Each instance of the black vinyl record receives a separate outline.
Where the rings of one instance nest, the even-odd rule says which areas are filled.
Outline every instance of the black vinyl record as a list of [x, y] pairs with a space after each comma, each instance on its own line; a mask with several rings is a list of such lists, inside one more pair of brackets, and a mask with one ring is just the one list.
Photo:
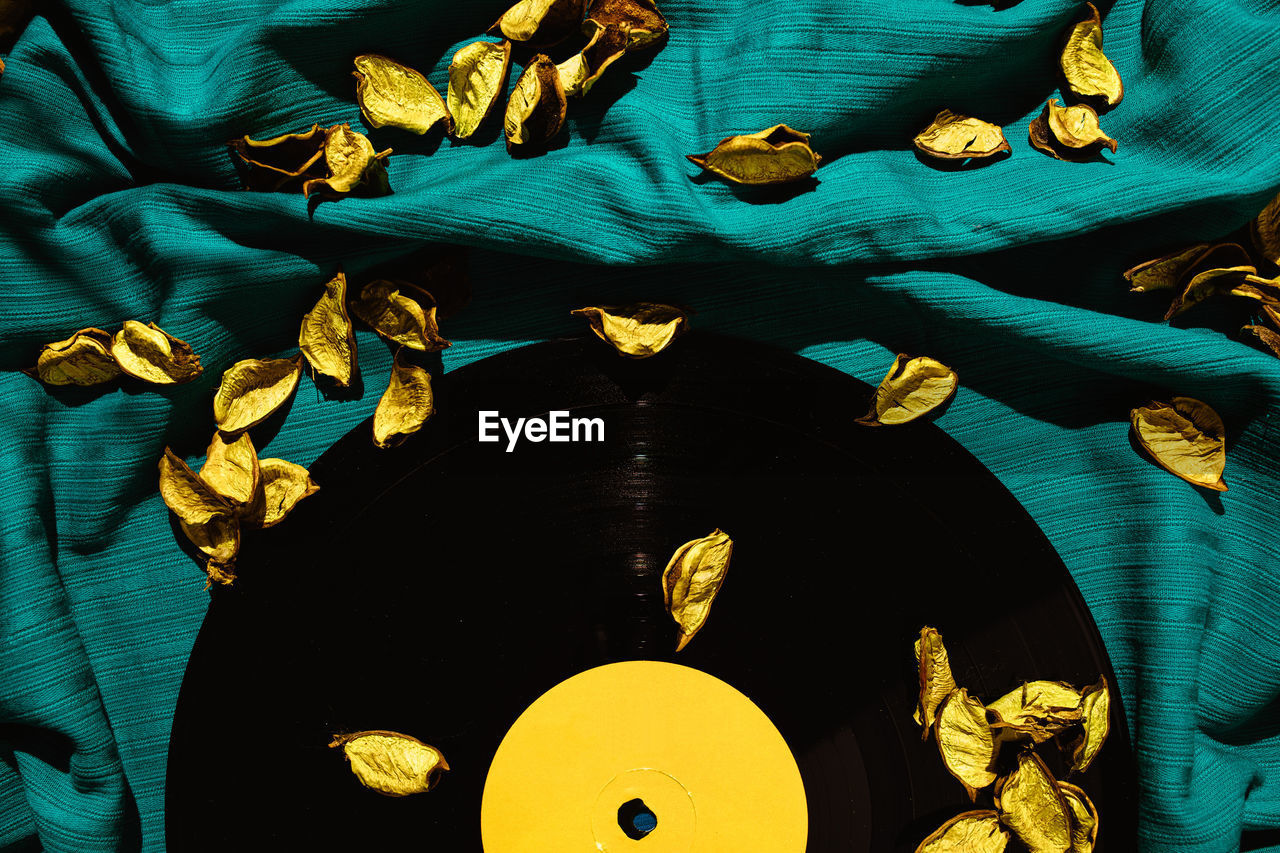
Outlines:
[[[917, 687], [911, 647], [923, 624], [943, 631], [957, 682], [989, 703], [1026, 680], [1058, 679], [1082, 686], [1113, 676], [1098, 633], [1068, 571], [1032, 519], [989, 471], [939, 428], [927, 423], [874, 428], [857, 425], [873, 389], [838, 371], [769, 347], [694, 332], [654, 359], [627, 361], [595, 338], [544, 343], [494, 356], [436, 379], [437, 415], [398, 449], [377, 450], [367, 422], [333, 446], [310, 469], [322, 488], [280, 526], [245, 542], [235, 587], [217, 590], [188, 665], [173, 726], [167, 780], [167, 840], [173, 851], [426, 849], [465, 853], [482, 850], [479, 814], [487, 769], [506, 731], [531, 702], [568, 677], [601, 664], [638, 659], [676, 662], [721, 678], [753, 700], [787, 740], [803, 778], [809, 813], [808, 853], [908, 853], [945, 819], [973, 807], [911, 718]], [[339, 751], [326, 748], [334, 733], [376, 729], [410, 733], [441, 749], [452, 768], [432, 792], [400, 800], [360, 788]], [[677, 656], [675, 627], [664, 608], [660, 577], [675, 547], [719, 527], [735, 538], [733, 565], [704, 630]], [[1101, 813], [1100, 853], [1136, 849], [1137, 779], [1118, 695], [1107, 745], [1089, 772], [1077, 777]], [[477, 441], [478, 412], [495, 411], [512, 421], [560, 410], [605, 422], [601, 443]], [[1056, 772], [1066, 772], [1050, 743], [1039, 749]]]

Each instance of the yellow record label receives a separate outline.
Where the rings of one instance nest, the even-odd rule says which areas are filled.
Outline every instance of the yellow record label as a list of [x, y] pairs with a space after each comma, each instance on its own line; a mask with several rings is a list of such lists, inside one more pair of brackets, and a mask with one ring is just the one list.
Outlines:
[[608, 665], [583, 672], [555, 686], [529, 706], [508, 731], [490, 766], [480, 810], [484, 853], [804, 853], [807, 840], [807, 805], [800, 772], [781, 734], [754, 702], [728, 684], [698, 670], [663, 662], [635, 661]]

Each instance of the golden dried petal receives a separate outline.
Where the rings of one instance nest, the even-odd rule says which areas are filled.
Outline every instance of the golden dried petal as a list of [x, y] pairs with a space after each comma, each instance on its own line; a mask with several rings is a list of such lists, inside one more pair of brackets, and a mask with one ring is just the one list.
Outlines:
[[1081, 694], [1071, 686], [1060, 682], [1037, 681], [1024, 684], [989, 705], [988, 709], [997, 717], [991, 724], [1002, 741], [1042, 743], [1080, 722], [1082, 718]]
[[734, 183], [749, 185], [769, 185], [799, 180], [813, 176], [823, 159], [814, 152], [809, 143], [810, 135], [780, 124], [754, 134], [730, 136], [721, 141], [712, 151], [704, 155], [687, 155], [687, 159], [699, 166]]
[[1264, 317], [1269, 320], [1273, 328], [1280, 329], [1280, 310], [1275, 306], [1263, 304], [1262, 308]]
[[86, 328], [75, 333], [70, 338], [43, 346], [37, 360], [36, 366], [27, 372], [46, 384], [59, 386], [64, 385], [90, 386], [109, 381], [119, 375], [120, 367], [109, 351], [111, 336], [105, 331], [94, 328]]
[[925, 155], [942, 159], [955, 159], [986, 158], [1012, 150], [999, 126], [982, 120], [954, 113], [945, 108], [937, 114], [932, 123], [914, 138], [913, 143], [916, 149]]
[[1056, 99], [1049, 99], [1044, 110], [1049, 128], [1057, 142], [1066, 148], [1096, 150], [1101, 147], [1107, 147], [1114, 153], [1118, 147], [1117, 141], [1103, 133], [1100, 127], [1098, 113], [1089, 105], [1061, 106]]
[[589, 18], [606, 27], [616, 27], [629, 33], [628, 51], [650, 46], [667, 34], [668, 24], [653, 0], [593, 0], [587, 13]]
[[301, 377], [302, 355], [289, 359], [248, 359], [237, 362], [224, 372], [213, 402], [214, 415], [220, 431], [230, 434], [242, 432], [262, 422], [291, 398]]
[[356, 342], [351, 321], [346, 308], [347, 280], [340, 270], [325, 286], [326, 291], [310, 312], [303, 316], [299, 337], [301, 352], [316, 372], [331, 377], [339, 386], [348, 387], [352, 378], [356, 355]]
[[134, 320], [126, 320], [122, 328], [113, 338], [111, 348], [112, 355], [125, 373], [141, 380], [157, 384], [171, 384], [191, 381], [202, 374], [199, 356], [195, 354], [189, 344], [168, 334], [153, 323], [145, 325]]
[[460, 140], [472, 136], [489, 115], [506, 89], [511, 61], [511, 43], [506, 41], [499, 44], [477, 40], [456, 51], [450, 66], [446, 104], [454, 123], [454, 136]]
[[353, 75], [357, 80], [357, 100], [366, 121], [372, 128], [396, 127], [422, 136], [443, 120], [447, 131], [451, 126], [450, 113], [439, 93], [420, 72], [386, 57], [375, 54], [363, 54], [355, 58]]
[[1242, 328], [1242, 331], [1253, 335], [1275, 355], [1280, 358], [1280, 334], [1265, 326], [1251, 325], [1247, 325]]
[[1232, 267], [1208, 269], [1193, 276], [1183, 291], [1173, 302], [1163, 318], [1167, 321], [1172, 319], [1194, 305], [1218, 294], [1231, 292], [1246, 282], [1247, 278], [1255, 274], [1257, 270], [1252, 266], [1238, 266]]
[[677, 548], [664, 571], [662, 579], [665, 606], [679, 628], [678, 653], [704, 627], [714, 600], [725, 580], [733, 549], [732, 538], [717, 528], [708, 536], [689, 541]]
[[545, 46], [557, 43], [578, 30], [585, 12], [586, 0], [522, 0], [506, 11], [488, 31], [489, 35], [500, 35], [514, 42], [524, 42], [538, 46]]
[[566, 97], [579, 97], [587, 94], [609, 66], [626, 54], [630, 40], [629, 31], [623, 26], [606, 26], [589, 18], [584, 24], [584, 29], [591, 32], [589, 41], [582, 51], [559, 64], [557, 68]]
[[408, 436], [418, 431], [434, 412], [434, 402], [429, 373], [423, 368], [403, 362], [398, 352], [393, 363], [388, 387], [379, 401], [373, 419], [374, 442], [377, 447], [384, 448], [396, 446]]
[[304, 182], [302, 186], [304, 194], [308, 196], [315, 191], [327, 191], [334, 194], [346, 194], [363, 184], [378, 186], [385, 180], [385, 160], [391, 153], [391, 149], [376, 153], [369, 139], [345, 123], [327, 129], [324, 147], [324, 154], [329, 176]]
[[688, 329], [688, 316], [678, 308], [664, 304], [643, 302], [625, 306], [587, 307], [571, 311], [573, 315], [585, 317], [596, 335], [613, 346], [622, 356], [633, 358], [648, 358], [664, 350]]
[[531, 60], [519, 78], [507, 104], [504, 120], [504, 128], [508, 149], [524, 146], [540, 146], [552, 139], [562, 129], [567, 113], [567, 101], [559, 70], [547, 56], [539, 54]]
[[218, 494], [167, 446], [158, 464], [160, 475], [159, 483], [160, 493], [167, 506], [183, 521], [191, 525], [202, 525], [219, 516], [230, 517], [235, 513], [230, 501]]
[[1217, 491], [1227, 491], [1227, 486], [1222, 476], [1225, 465], [1225, 427], [1219, 415], [1205, 403], [1189, 397], [1173, 397], [1170, 403], [1154, 402], [1131, 410], [1131, 422], [1138, 442], [1161, 467], [1192, 484]]
[[[352, 305], [352, 312], [381, 336], [393, 342], [412, 349], [425, 352], [436, 352], [449, 346], [450, 342], [439, 335], [436, 320], [436, 307], [433, 302], [425, 311], [417, 301], [401, 293], [391, 281], [377, 280], [366, 284], [361, 292], [360, 299]], [[426, 297], [425, 292], [417, 291]]]
[[1251, 236], [1254, 244], [1260, 254], [1269, 262], [1274, 265], [1280, 266], [1280, 195], [1276, 195], [1251, 223]]
[[1011, 835], [1000, 823], [996, 811], [978, 810], [960, 814], [945, 823], [918, 846], [915, 853], [1004, 853]]
[[1092, 853], [1098, 835], [1099, 819], [1095, 806], [1084, 791], [1078, 786], [1065, 782], [1058, 782], [1058, 786], [1072, 818], [1070, 853]]
[[996, 790], [996, 806], [1000, 813], [1002, 823], [1012, 831], [1031, 853], [1069, 853], [1072, 842], [1070, 812], [1056, 782], [1043, 762], [1034, 752], [1024, 751], [1017, 756], [1017, 769], [999, 780]]
[[914, 718], [923, 727], [922, 738], [927, 740], [936, 718], [936, 712], [941, 702], [957, 688], [950, 666], [948, 655], [939, 632], [925, 625], [915, 644], [915, 655], [918, 663], [919, 695]]
[[958, 688], [948, 695], [938, 708], [935, 723], [935, 735], [943, 762], [949, 772], [962, 783], [971, 799], [976, 799], [977, 791], [990, 785], [996, 780], [995, 766], [1000, 745], [988, 723], [987, 710], [978, 699], [970, 697], [966, 689]]
[[206, 460], [198, 476], [208, 487], [231, 503], [241, 517], [253, 514], [263, 497], [263, 478], [257, 453], [247, 432], [230, 442], [224, 440], [221, 433], [215, 433], [207, 452]]
[[234, 565], [240, 546], [240, 528], [238, 519], [227, 515], [214, 515], [206, 522], [194, 524], [179, 519], [179, 525], [187, 537], [195, 547], [210, 558], [210, 562], [216, 563], [215, 569], [224, 577], [220, 580], [211, 574], [210, 580], [228, 585], [234, 577], [234, 571], [227, 578], [227, 570]]
[[329, 747], [341, 747], [353, 773], [362, 785], [384, 795], [398, 797], [429, 791], [449, 767], [440, 751], [411, 736], [389, 731], [365, 731], [343, 735], [335, 735]]
[[1229, 292], [1232, 295], [1247, 297], [1268, 305], [1280, 305], [1280, 278], [1274, 279], [1267, 279], [1256, 275], [1246, 274], [1242, 282], [1232, 287]]
[[317, 492], [320, 487], [311, 480], [307, 469], [300, 465], [277, 458], [261, 459], [261, 467], [264, 496], [263, 507], [258, 526], [266, 528], [276, 525], [286, 517], [300, 501]]
[[1082, 695], [1082, 721], [1080, 733], [1067, 745], [1071, 756], [1072, 769], [1078, 772], [1084, 772], [1090, 767], [1106, 740], [1110, 730], [1110, 696], [1109, 687], [1105, 677], [1101, 677], [1098, 683], [1086, 689]]
[[295, 178], [312, 174], [315, 167], [322, 166], [326, 131], [317, 124], [307, 131], [287, 134], [263, 140], [254, 140], [247, 135], [230, 143], [231, 148], [247, 165], [275, 173], [280, 177]]
[[1060, 64], [1069, 89], [1077, 98], [1093, 100], [1110, 108], [1121, 102], [1123, 95], [1123, 86], [1119, 73], [1102, 51], [1103, 35], [1101, 18], [1097, 9], [1089, 2], [1090, 17], [1074, 26], [1061, 55]]
[[925, 357], [912, 358], [905, 354], [899, 354], [877, 390], [869, 412], [856, 422], [868, 426], [902, 424], [916, 419], [943, 405], [953, 397], [958, 387], [958, 376], [951, 368], [931, 358]]
[[1196, 264], [1209, 248], [1208, 243], [1199, 243], [1193, 246], [1171, 253], [1135, 266], [1123, 274], [1132, 292], [1147, 292], [1177, 287], [1181, 284], [1185, 276]]

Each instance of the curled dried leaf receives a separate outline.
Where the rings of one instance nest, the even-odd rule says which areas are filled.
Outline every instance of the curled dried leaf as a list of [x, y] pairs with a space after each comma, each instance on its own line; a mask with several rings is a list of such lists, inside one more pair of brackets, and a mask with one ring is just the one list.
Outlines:
[[1268, 279], [1252, 274], [1246, 274], [1243, 280], [1231, 288], [1229, 292], [1232, 295], [1247, 297], [1267, 305], [1280, 305], [1280, 278], [1274, 279]]
[[1003, 741], [1042, 743], [1080, 722], [1082, 718], [1081, 694], [1069, 685], [1060, 682], [1035, 681], [1022, 685], [989, 705], [987, 709], [997, 717], [990, 723]]
[[1217, 294], [1233, 292], [1246, 282], [1248, 278], [1256, 273], [1254, 266], [1237, 266], [1232, 267], [1208, 269], [1193, 276], [1184, 289], [1173, 302], [1163, 318], [1167, 321], [1177, 316], [1189, 308]]
[[611, 345], [622, 355], [631, 358], [646, 358], [657, 354], [672, 344], [688, 327], [688, 315], [680, 309], [670, 305], [643, 302], [624, 306], [586, 307], [572, 311], [572, 315], [586, 317], [594, 334]]
[[507, 10], [489, 30], [488, 35], [502, 36], [513, 42], [523, 42], [536, 46], [547, 46], [557, 43], [577, 31], [585, 14], [586, 0], [521, 0]]
[[230, 147], [250, 169], [247, 188], [274, 191], [282, 188], [301, 178], [319, 178], [325, 175], [324, 148], [327, 131], [316, 124], [308, 131], [287, 134], [263, 140], [255, 140], [248, 136], [231, 142]]
[[676, 549], [664, 571], [662, 579], [665, 606], [680, 630], [676, 652], [682, 650], [705, 625], [712, 605], [725, 580], [733, 549], [732, 538], [717, 528], [712, 534], [687, 542]]
[[977, 810], [963, 813], [947, 821], [916, 848], [916, 853], [1004, 853], [1011, 836], [1000, 823], [997, 812], [989, 810]]
[[353, 75], [357, 80], [357, 99], [363, 116], [371, 128], [396, 127], [422, 136], [442, 121], [447, 130], [451, 127], [450, 113], [439, 93], [420, 72], [386, 57], [375, 54], [363, 54], [355, 58]]
[[979, 119], [954, 113], [946, 108], [937, 114], [932, 123], [914, 138], [913, 143], [918, 151], [928, 156], [941, 159], [982, 159], [1009, 152], [1011, 148], [999, 126]]
[[1115, 153], [1119, 144], [1101, 131], [1096, 111], [1087, 105], [1061, 106], [1056, 99], [1050, 99], [1040, 114], [1029, 126], [1029, 141], [1033, 147], [1060, 160], [1077, 161], [1093, 158], [1105, 146]]
[[385, 186], [385, 163], [391, 152], [391, 148], [377, 153], [368, 138], [344, 123], [327, 129], [324, 145], [324, 156], [328, 176], [305, 181], [302, 186], [303, 194], [309, 196], [312, 192], [323, 191], [337, 195], [347, 194], [362, 185], [381, 191]]
[[191, 381], [202, 374], [199, 357], [187, 343], [168, 334], [153, 323], [147, 325], [127, 319], [112, 340], [111, 353], [124, 373], [147, 382], [158, 384], [171, 384]]
[[567, 112], [566, 95], [557, 66], [547, 56], [540, 54], [532, 58], [519, 78], [509, 98], [504, 119], [504, 128], [508, 149], [515, 149], [523, 146], [536, 147], [544, 145], [557, 135], [563, 127]]
[[190, 542], [208, 558], [205, 566], [209, 584], [231, 585], [235, 578], [234, 566], [241, 545], [240, 523], [237, 518], [227, 515], [216, 515], [201, 523], [189, 523], [179, 518], [179, 525]]
[[1026, 847], [1030, 853], [1069, 853], [1072, 841], [1070, 812], [1056, 781], [1044, 763], [1034, 752], [1024, 751], [1018, 755], [1016, 769], [1000, 780], [996, 788], [996, 804], [1001, 820]]
[[988, 723], [987, 710], [979, 700], [969, 695], [966, 689], [958, 688], [950, 693], [938, 708], [935, 721], [935, 735], [945, 768], [963, 785], [971, 800], [976, 799], [977, 791], [991, 785], [996, 779], [995, 767], [1000, 745]]
[[1207, 404], [1190, 397], [1175, 397], [1168, 403], [1154, 401], [1131, 410], [1131, 422], [1137, 441], [1157, 464], [1191, 484], [1218, 491], [1227, 491], [1227, 486], [1222, 476], [1225, 465], [1225, 427], [1219, 415]]
[[511, 62], [511, 43], [506, 41], [499, 44], [483, 41], [475, 41], [458, 50], [453, 57], [449, 70], [449, 81], [447, 93], [447, 107], [454, 123], [454, 136], [458, 139], [466, 139], [473, 135], [490, 114], [506, 88]]
[[[394, 282], [378, 279], [365, 285], [358, 300], [352, 305], [352, 312], [381, 336], [393, 342], [412, 349], [425, 352], [436, 352], [449, 346], [450, 342], [439, 335], [436, 319], [436, 307], [433, 301], [425, 310], [415, 299], [401, 293]], [[420, 290], [416, 292], [426, 300], [430, 295]]]
[[630, 40], [629, 32], [622, 26], [606, 26], [589, 18], [584, 24], [584, 29], [590, 32], [589, 42], [581, 51], [558, 65], [557, 68], [566, 97], [579, 97], [587, 94], [609, 66], [626, 54]]
[[1137, 265], [1123, 274], [1132, 292], [1147, 292], [1166, 289], [1172, 289], [1181, 285], [1186, 275], [1196, 264], [1209, 248], [1208, 243], [1199, 243], [1192, 246]]
[[1252, 222], [1250, 228], [1252, 240], [1260, 255], [1273, 265], [1280, 266], [1280, 193], [1266, 205], [1266, 206]]
[[299, 346], [303, 355], [316, 372], [331, 377], [339, 386], [348, 387], [353, 375], [356, 351], [356, 342], [351, 321], [346, 308], [347, 281], [343, 272], [339, 271], [325, 286], [325, 293], [311, 310], [302, 319], [299, 337]]
[[403, 362], [399, 352], [393, 362], [389, 383], [376, 408], [373, 420], [374, 444], [380, 448], [395, 447], [408, 436], [418, 431], [434, 412], [434, 399], [429, 374], [424, 368]]
[[308, 470], [303, 466], [277, 458], [261, 459], [261, 467], [264, 497], [262, 511], [258, 519], [258, 527], [269, 528], [284, 520], [299, 502], [317, 492], [320, 488], [310, 477]]
[[861, 424], [873, 426], [907, 423], [932, 411], [950, 400], [958, 389], [958, 377], [955, 371], [930, 357], [911, 357], [905, 354], [899, 354], [877, 390], [868, 414], [856, 421]]
[[67, 385], [90, 386], [107, 382], [119, 375], [121, 368], [110, 352], [111, 336], [105, 331], [94, 328], [87, 328], [76, 332], [70, 338], [43, 346], [37, 358], [36, 366], [26, 372], [48, 385]]
[[813, 176], [823, 159], [814, 152], [809, 143], [810, 135], [793, 129], [783, 123], [753, 134], [730, 136], [721, 141], [712, 151], [704, 155], [687, 155], [687, 159], [704, 169], [735, 183], [747, 185], [770, 185], [800, 180]]
[[1247, 325], [1242, 328], [1242, 332], [1251, 335], [1264, 345], [1273, 354], [1280, 358], [1280, 334], [1265, 326], [1253, 325]]
[[933, 727], [939, 705], [957, 686], [952, 673], [947, 652], [940, 633], [933, 628], [925, 626], [915, 644], [915, 654], [918, 665], [919, 695], [914, 720], [923, 727], [922, 738], [926, 740]]
[[291, 398], [297, 387], [301, 374], [302, 355], [287, 359], [247, 359], [235, 363], [224, 373], [213, 401], [214, 416], [220, 430], [228, 435], [242, 432], [262, 422]]
[[628, 50], [635, 50], [651, 46], [668, 33], [668, 24], [653, 0], [592, 0], [587, 14], [588, 18], [606, 27], [615, 27], [628, 33]]
[[1095, 806], [1084, 791], [1078, 786], [1065, 782], [1058, 782], [1058, 787], [1071, 815], [1071, 842], [1070, 853], [1092, 853], [1097, 839], [1099, 827], [1099, 818]]
[[232, 504], [237, 517], [252, 517], [259, 511], [263, 497], [263, 478], [258, 456], [247, 432], [230, 442], [224, 440], [221, 433], [215, 433], [207, 452], [206, 460], [199, 473], [199, 478], [211, 489]]
[[1078, 98], [1090, 100], [1110, 108], [1120, 103], [1123, 96], [1123, 84], [1119, 74], [1102, 50], [1103, 36], [1101, 17], [1096, 7], [1088, 3], [1089, 17], [1075, 25], [1070, 33], [1060, 58], [1060, 64], [1069, 90]]
[[1087, 688], [1082, 693], [1081, 708], [1082, 718], [1079, 733], [1065, 745], [1070, 754], [1072, 769], [1078, 772], [1084, 772], [1090, 767], [1106, 740], [1110, 729], [1110, 694], [1106, 676], [1100, 678], [1098, 683]]
[[234, 516], [234, 508], [231, 502], [219, 494], [170, 449], [166, 447], [158, 464], [160, 476], [159, 486], [162, 499], [181, 521], [194, 525], [204, 525], [217, 516]]
[[389, 731], [366, 731], [335, 736], [329, 746], [333, 748], [341, 747], [353, 773], [363, 786], [387, 796], [400, 797], [429, 791], [449, 767], [442, 753], [435, 748], [411, 736]]

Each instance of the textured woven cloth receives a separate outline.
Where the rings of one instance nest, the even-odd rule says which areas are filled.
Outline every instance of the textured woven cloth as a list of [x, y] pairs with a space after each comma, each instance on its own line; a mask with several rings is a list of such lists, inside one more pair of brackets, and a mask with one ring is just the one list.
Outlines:
[[[198, 566], [181, 552], [156, 487], [156, 461], [166, 443], [197, 459], [213, 429], [209, 398], [233, 360], [295, 352], [298, 322], [340, 262], [353, 274], [437, 240], [472, 246], [473, 304], [447, 324], [446, 370], [526, 342], [582, 331], [569, 308], [637, 299], [683, 302], [697, 309], [697, 326], [774, 343], [877, 383], [896, 351], [927, 353], [957, 368], [963, 387], [939, 424], [991, 468], [1037, 519], [1078, 581], [1113, 658], [1140, 765], [1143, 850], [1222, 852], [1280, 847], [1280, 541], [1275, 520], [1280, 481], [1280, 362], [1235, 339], [1248, 307], [1203, 305], [1173, 327], [1159, 322], [1166, 300], [1126, 293], [1121, 270], [1192, 240], [1217, 238], [1243, 226], [1280, 187], [1280, 150], [1272, 128], [1280, 91], [1280, 3], [1275, 0], [1126, 0], [1103, 6], [1107, 51], [1126, 81], [1125, 101], [1102, 120], [1121, 148], [1089, 164], [1060, 163], [1029, 148], [1025, 126], [1056, 93], [1057, 45], [1085, 9], [1078, 0], [1024, 0], [1004, 10], [943, 0], [664, 0], [672, 35], [661, 52], [612, 67], [545, 156], [514, 160], [491, 129], [477, 146], [373, 130], [375, 145], [392, 148], [392, 196], [308, 206], [299, 195], [242, 193], [224, 143], [346, 121], [361, 129], [349, 60], [378, 51], [420, 68], [443, 91], [450, 56], [500, 15], [505, 0], [233, 0], [229, 3], [66, 0], [33, 21], [10, 52], [0, 86], [0, 756], [0, 850], [162, 850], [166, 744], [183, 668], [209, 599]], [[21, 373], [42, 345], [88, 325], [116, 329], [125, 318], [152, 321], [196, 346], [207, 372], [193, 384], [159, 390], [128, 383], [49, 391]], [[1129, 447], [1128, 408], [1173, 393], [1207, 400], [1228, 423], [1228, 493], [1210, 496], [1159, 470]], [[811, 133], [824, 162], [815, 182], [791, 192], [756, 193], [702, 180], [683, 156], [780, 122]], [[305, 379], [282, 427], [254, 438], [264, 454], [307, 463], [372, 412], [390, 363], [387, 348], [360, 332], [363, 396], [327, 400]], [[1005, 124], [1013, 156], [981, 168], [946, 172], [918, 160], [908, 141], [943, 106]]]

